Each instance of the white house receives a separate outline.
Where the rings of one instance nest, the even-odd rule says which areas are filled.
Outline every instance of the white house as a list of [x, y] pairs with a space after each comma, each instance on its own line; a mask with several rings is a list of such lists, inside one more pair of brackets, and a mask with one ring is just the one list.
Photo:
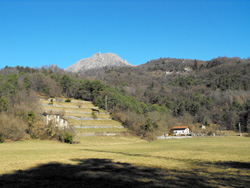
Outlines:
[[186, 135], [190, 134], [190, 130], [188, 126], [176, 126], [172, 128], [172, 133], [176, 136]]

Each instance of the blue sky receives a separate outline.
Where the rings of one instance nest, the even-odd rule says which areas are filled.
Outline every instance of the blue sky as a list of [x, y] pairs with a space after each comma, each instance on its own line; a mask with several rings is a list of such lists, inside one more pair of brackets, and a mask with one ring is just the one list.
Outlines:
[[82, 58], [87, 58], [98, 52], [105, 53], [110, 52], [115, 53], [132, 64], [139, 65], [151, 60], [166, 57], [208, 60], [220, 56], [236, 57], [246, 58], [250, 57], [250, 0], [22, 0], [0, 0], [0, 68], [7, 66], [18, 66], [40, 67], [43, 65], [56, 64], [62, 68], [66, 68]]

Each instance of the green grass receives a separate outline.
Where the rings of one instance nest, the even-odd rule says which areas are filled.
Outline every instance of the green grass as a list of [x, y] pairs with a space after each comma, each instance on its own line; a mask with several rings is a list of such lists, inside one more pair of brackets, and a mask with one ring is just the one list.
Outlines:
[[14, 187], [22, 186], [22, 182], [28, 182], [31, 186], [35, 183], [46, 183], [42, 186], [53, 186], [47, 181], [48, 177], [56, 185], [60, 186], [60, 182], [63, 182], [65, 186], [73, 186], [74, 181], [76, 187], [83, 183], [89, 187], [107, 187], [113, 185], [112, 187], [144, 187], [248, 187], [250, 182], [250, 138], [242, 137], [217, 137], [199, 138], [175, 140], [160, 140], [153, 142], [149, 142], [133, 137], [128, 137], [118, 136], [116, 137], [83, 137], [80, 144], [64, 144], [54, 141], [46, 141], [34, 140], [0, 144], [0, 177], [0, 187]]

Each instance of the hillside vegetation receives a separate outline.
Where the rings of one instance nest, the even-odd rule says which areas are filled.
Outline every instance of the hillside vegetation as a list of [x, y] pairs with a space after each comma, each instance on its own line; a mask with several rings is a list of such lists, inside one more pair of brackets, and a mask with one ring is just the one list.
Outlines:
[[221, 129], [228, 130], [237, 130], [239, 122], [245, 132], [250, 132], [249, 121], [250, 115], [249, 111], [250, 97], [250, 84], [248, 80], [250, 80], [250, 59], [231, 58], [223, 57], [219, 57], [209, 61], [163, 58], [151, 61], [139, 66], [131, 68], [121, 68], [90, 71], [84, 75], [90, 78], [100, 79], [106, 84], [114, 87], [121, 92], [134, 97], [139, 101], [157, 105], [167, 107], [170, 115], [170, 121], [177, 123], [182, 123], [185, 118], [184, 124], [191, 123], [196, 123], [207, 124], [215, 123], [220, 125]]
[[[36, 96], [39, 95], [50, 97], [59, 97], [72, 98], [80, 100], [90, 101], [101, 109], [105, 109], [105, 99], [107, 96], [107, 109], [111, 114], [112, 119], [120, 122], [124, 127], [133, 131], [137, 135], [152, 140], [157, 136], [169, 131], [176, 124], [180, 125], [203, 124], [207, 126], [211, 124], [216, 124], [219, 130], [237, 130], [239, 122], [243, 132], [250, 132], [250, 84], [248, 81], [250, 78], [250, 59], [233, 58], [220, 57], [208, 61], [162, 58], [157, 60], [153, 60], [143, 65], [134, 67], [110, 68], [107, 67], [100, 70], [91, 70], [83, 74], [66, 72], [55, 65], [34, 69], [27, 67], [6, 67], [0, 71], [0, 113], [1, 117], [0, 126], [0, 137], [15, 140], [21, 139], [28, 135], [35, 138], [40, 137], [37, 133], [41, 125], [39, 117], [38, 100]], [[13, 121], [6, 123], [9, 118]]]
[[[1, 71], [1, 101], [2, 108], [1, 113], [7, 116], [15, 116], [16, 120], [23, 119], [22, 123], [25, 127], [21, 130], [22, 136], [15, 138], [17, 140], [23, 138], [26, 132], [33, 138], [41, 137], [40, 132], [38, 131], [41, 127], [41, 119], [38, 115], [42, 113], [38, 108], [39, 104], [37, 99], [36, 94], [52, 97], [59, 97], [63, 96], [76, 99], [90, 101], [95, 105], [101, 108], [105, 108], [105, 97], [109, 98], [107, 108], [112, 114], [113, 119], [122, 122], [124, 127], [128, 128], [136, 132], [136, 134], [144, 137], [151, 136], [155, 136], [154, 130], [158, 130], [159, 124], [155, 121], [161, 121], [163, 126], [162, 118], [164, 118], [167, 112], [167, 108], [165, 107], [148, 103], [140, 102], [135, 98], [124, 93], [120, 93], [117, 89], [104, 84], [98, 80], [92, 80], [80, 78], [77, 74], [67, 74], [56, 66], [51, 66], [51, 67], [39, 69], [35, 69], [19, 67], [11, 68], [7, 67]], [[0, 131], [6, 139], [12, 139], [4, 129], [5, 125], [3, 121]], [[49, 137], [58, 137], [54, 133], [53, 135], [49, 135]], [[134, 119], [132, 119], [130, 115], [134, 115]], [[46, 129], [42, 132], [48, 132]], [[34, 99], [33, 101], [28, 99]], [[43, 133], [42, 137], [45, 137]]]

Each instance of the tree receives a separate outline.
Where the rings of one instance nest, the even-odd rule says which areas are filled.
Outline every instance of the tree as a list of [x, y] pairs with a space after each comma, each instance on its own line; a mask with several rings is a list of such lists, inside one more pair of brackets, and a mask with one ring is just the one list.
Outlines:
[[61, 77], [60, 82], [62, 88], [62, 92], [66, 94], [67, 97], [69, 97], [69, 94], [70, 88], [73, 84], [73, 79], [67, 75], [65, 74]]
[[31, 86], [31, 84], [29, 79], [26, 75], [26, 77], [24, 77], [23, 82], [24, 80], [24, 84], [23, 84], [26, 90], [29, 90]]
[[9, 107], [9, 102], [5, 97], [1, 97], [0, 100], [0, 112], [7, 111]]
[[198, 62], [195, 58], [194, 66], [196, 71], [199, 71], [200, 67], [200, 62]]

